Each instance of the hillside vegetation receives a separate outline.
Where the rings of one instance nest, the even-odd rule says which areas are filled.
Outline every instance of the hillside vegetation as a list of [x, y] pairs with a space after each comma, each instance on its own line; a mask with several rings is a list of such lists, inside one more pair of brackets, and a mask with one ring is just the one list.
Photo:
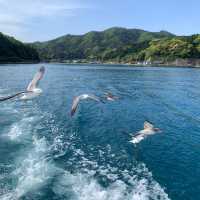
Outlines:
[[[145, 63], [172, 64], [176, 62], [177, 65], [200, 65], [200, 35], [184, 36], [177, 36], [165, 31], [156, 32], [152, 32], [136, 29], [131, 29], [119, 28], [111, 28], [100, 32], [94, 31], [81, 35], [66, 35], [50, 41], [42, 42], [37, 42], [30, 44], [25, 44], [13, 38], [0, 33], [0, 63], [13, 62], [38, 62], [39, 60], [49, 62], [104, 62], [127, 63]], [[179, 64], [177, 64], [177, 60], [179, 60]]]
[[68, 60], [81, 59], [101, 61], [118, 61], [116, 62], [125, 61], [132, 61], [136, 60], [141, 57], [141, 52], [144, 57], [145, 52], [142, 51], [150, 47], [150, 42], [155, 40], [170, 39], [176, 36], [165, 31], [157, 32], [150, 32], [142, 30], [136, 29], [115, 28], [111, 28], [104, 31], [100, 32], [93, 31], [86, 34], [77, 36], [73, 35], [67, 35], [50, 41], [44, 42], [37, 42], [32, 45], [38, 50], [41, 60], [46, 61], [61, 61]]
[[192, 35], [194, 36], [182, 37], [176, 37], [169, 39], [170, 38], [155, 41], [151, 41], [149, 42], [149, 46], [143, 50], [138, 54], [138, 59], [141, 60], [151, 60], [149, 61], [159, 60], [163, 62], [172, 61], [179, 58], [180, 59], [199, 59], [200, 57], [200, 35]]
[[39, 56], [37, 51], [32, 47], [30, 45], [24, 44], [21, 42], [17, 40], [12, 37], [10, 37], [1, 33], [0, 34], [0, 63], [8, 63], [27, 62], [39, 62]]

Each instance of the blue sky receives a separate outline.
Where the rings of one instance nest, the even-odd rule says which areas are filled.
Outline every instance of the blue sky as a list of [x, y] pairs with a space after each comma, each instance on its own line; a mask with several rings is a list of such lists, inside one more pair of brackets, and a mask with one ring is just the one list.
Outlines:
[[0, 31], [7, 34], [14, 36], [18, 39], [26, 42], [37, 41], [43, 41], [55, 38], [69, 33], [72, 34], [82, 34], [92, 30], [103, 30], [110, 27], [117, 26], [131, 28], [138, 28], [151, 31], [155, 31], [166, 30], [179, 35], [187, 35], [196, 33], [200, 33], [200, 11], [199, 13], [200, 4], [200, 0], [0, 0]]

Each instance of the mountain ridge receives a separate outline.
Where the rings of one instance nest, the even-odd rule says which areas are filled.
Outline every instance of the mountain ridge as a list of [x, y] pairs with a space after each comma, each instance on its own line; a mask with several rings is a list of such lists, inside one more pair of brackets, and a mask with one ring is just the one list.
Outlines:
[[122, 63], [135, 64], [139, 63], [156, 64], [163, 64], [188, 65], [200, 65], [200, 34], [196, 34], [189, 36], [178, 36], [166, 31], [152, 32], [139, 29], [131, 29], [119, 27], [112, 27], [103, 31], [91, 31], [82, 35], [73, 35], [69, 34], [44, 42], [37, 42], [25, 44], [9, 36], [0, 33], [0, 62], [6, 63], [13, 62], [59, 62], [70, 63], [74, 62], [87, 63]]
[[[98, 60], [105, 61], [103, 60], [117, 59], [118, 56], [122, 57], [126, 54], [132, 53], [142, 49], [142, 47], [148, 47], [148, 42], [155, 39], [170, 38], [175, 37], [175, 35], [166, 31], [155, 32], [151, 32], [139, 29], [130, 29], [118, 27], [114, 27], [101, 31], [91, 31], [82, 35], [73, 35], [69, 34], [44, 42], [36, 42], [31, 44], [38, 50], [41, 60], [48, 61], [56, 60], [60, 61], [77, 59]], [[119, 51], [122, 52], [123, 55], [120, 55]]]
[[52, 39], [42, 41], [38, 41], [28, 42], [28, 44], [41, 43], [43, 43], [53, 41], [58, 39], [61, 38], [68, 36], [72, 36], [76, 37], [76, 36], [78, 37], [86, 35], [90, 33], [98, 33], [96, 34], [100, 33], [105, 32], [107, 31], [116, 29], [116, 30], [118, 29], [129, 30], [142, 31], [152, 33], [164, 33], [172, 36], [176, 36], [176, 34], [174, 34], [166, 30], [154, 31], [150, 31], [142, 29], [136, 28], [129, 28], [114, 26], [115, 27], [111, 27], [101, 31], [93, 30], [86, 32], [82, 34], [73, 34], [69, 33], [59, 36], [56, 37]]

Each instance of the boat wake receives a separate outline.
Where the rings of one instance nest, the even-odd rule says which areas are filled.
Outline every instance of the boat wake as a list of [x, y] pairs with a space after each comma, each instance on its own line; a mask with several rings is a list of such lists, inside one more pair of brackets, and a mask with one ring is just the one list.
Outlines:
[[[112, 165], [112, 163], [106, 162], [103, 164], [97, 161], [91, 160], [86, 152], [82, 149], [76, 148], [74, 144], [77, 137], [76, 133], [72, 133], [68, 140], [69, 141], [61, 142], [64, 137], [60, 137], [54, 140], [53, 148], [56, 152], [55, 158], [64, 157], [64, 155], [68, 153], [68, 151], [72, 152], [72, 157], [68, 159], [65, 163], [65, 169], [59, 170], [60, 174], [59, 174], [54, 182], [52, 190], [59, 198], [64, 199], [97, 200], [158, 200], [169, 200], [168, 194], [165, 191], [153, 178], [152, 174], [143, 163], [135, 162], [131, 169], [123, 169], [123, 170], [116, 166]], [[99, 150], [99, 159], [104, 158], [108, 156], [111, 160], [115, 159], [115, 155], [110, 152], [110, 148], [109, 144], [107, 150]]]
[[20, 140], [20, 137], [23, 137], [24, 140], [25, 136], [25, 134], [24, 136], [25, 133], [28, 138], [31, 134], [32, 130], [33, 126], [32, 128], [32, 122], [36, 119], [33, 117], [26, 117], [24, 118], [18, 122], [13, 124], [10, 128], [10, 129], [7, 134], [3, 135], [6, 137], [6, 136], [11, 140], [15, 141]]
[[[109, 144], [107, 149], [101, 149], [98, 153], [99, 160], [103, 160], [106, 162], [100, 162], [93, 154], [92, 148], [90, 154], [81, 146], [82, 142], [77, 133], [72, 131], [68, 133], [59, 127], [51, 114], [41, 112], [37, 110], [38, 115], [29, 115], [34, 111], [30, 109], [28, 115], [24, 116], [17, 122], [15, 122], [11, 125], [7, 135], [11, 143], [17, 140], [24, 145], [12, 165], [15, 169], [9, 174], [14, 184], [11, 188], [5, 185], [0, 185], [0, 199], [7, 200], [34, 199], [48, 199], [47, 194], [43, 188], [48, 188], [52, 195], [50, 199], [54, 199], [99, 200], [169, 200], [168, 195], [162, 187], [154, 180], [152, 175], [143, 163], [134, 162], [131, 167], [120, 167], [115, 163], [120, 163], [116, 156], [110, 151], [111, 147]], [[40, 119], [46, 118], [45, 122]], [[30, 138], [27, 144], [27, 137]]]
[[99, 172], [103, 175], [105, 179], [109, 179], [113, 182], [106, 186], [102, 186], [99, 182], [95, 177], [95, 171], [89, 171], [86, 173], [80, 173], [72, 174], [67, 171], [64, 172], [58, 181], [54, 183], [53, 190], [58, 196], [63, 199], [68, 199], [93, 200], [93, 199], [100, 200], [123, 200], [121, 199], [130, 200], [151, 200], [149, 199], [158, 200], [168, 200], [169, 198], [160, 185], [152, 179], [151, 173], [149, 173], [145, 166], [142, 166], [140, 170], [146, 170], [142, 172], [145, 172], [148, 176], [145, 178], [140, 178], [136, 175], [137, 176], [130, 176], [127, 170], [123, 172], [123, 180], [117, 175], [115, 173], [107, 172], [108, 170], [103, 169]]

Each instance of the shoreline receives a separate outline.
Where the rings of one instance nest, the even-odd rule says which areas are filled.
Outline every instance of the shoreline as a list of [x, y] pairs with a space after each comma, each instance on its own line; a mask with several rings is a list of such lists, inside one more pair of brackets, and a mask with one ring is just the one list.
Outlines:
[[200, 68], [200, 65], [197, 66], [193, 65], [178, 65], [170, 64], [172, 65], [168, 64], [145, 64], [147, 65], [142, 64], [138, 64], [124, 63], [112, 63], [106, 62], [98, 63], [84, 62], [86, 63], [80, 62], [75, 63], [71, 62], [42, 62], [38, 63], [38, 64], [42, 63], [40, 64], [55, 64], [72, 65], [92, 65], [90, 66], [95, 65], [93, 66], [97, 65], [101, 65], [116, 66], [114, 65], [123, 66], [140, 67], [160, 67], [177, 68]]
[[9, 62], [5, 61], [5, 62], [0, 61], [0, 64], [3, 64], [1, 65], [6, 64], [36, 64], [41, 62], [39, 60], [35, 61], [37, 60], [34, 61], [34, 60], [27, 61], [23, 60], [25, 61], [7, 61]]
[[3, 64], [1, 65], [6, 64], [39, 64], [41, 62], [37, 61], [39, 62], [0, 62], [0, 64]]
[[114, 65], [122, 66], [139, 67], [155, 67], [172, 68], [200, 68], [200, 65], [185, 65], [163, 64], [140, 64], [122, 63], [118, 63], [104, 62], [100, 63], [86, 62], [76, 62], [78, 63], [70, 62], [46, 62], [40, 61], [42, 62], [3, 62], [1, 63], [0, 61], [0, 64], [4, 65], [11, 64], [55, 64], [72, 65], [89, 65], [93, 66], [98, 65], [103, 65], [116, 66]]

